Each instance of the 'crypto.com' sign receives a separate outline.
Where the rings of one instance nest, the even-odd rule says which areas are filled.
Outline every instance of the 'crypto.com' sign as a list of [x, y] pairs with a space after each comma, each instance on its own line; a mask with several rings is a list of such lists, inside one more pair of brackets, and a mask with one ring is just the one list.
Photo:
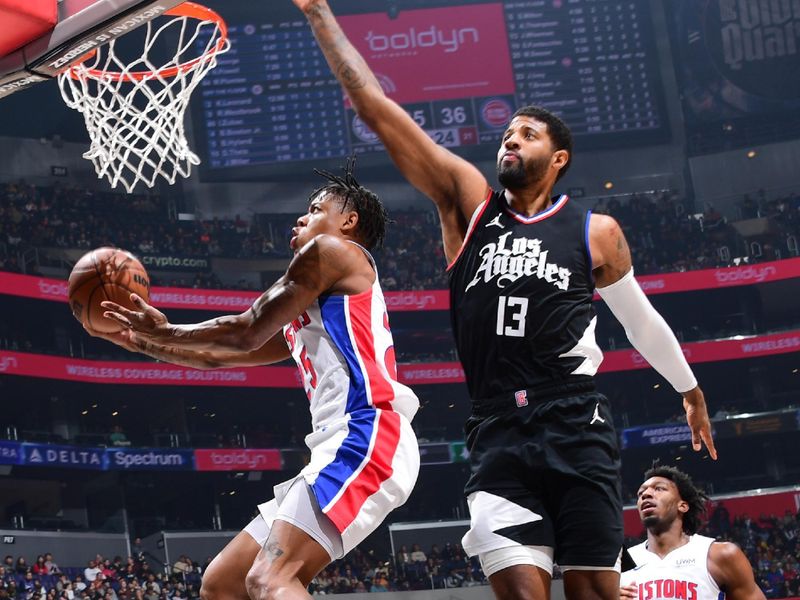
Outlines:
[[374, 13], [339, 17], [342, 28], [367, 61], [389, 96], [399, 103], [420, 102], [492, 95], [513, 94], [515, 90], [502, 4], [498, 3], [403, 11], [393, 20], [385, 13]]

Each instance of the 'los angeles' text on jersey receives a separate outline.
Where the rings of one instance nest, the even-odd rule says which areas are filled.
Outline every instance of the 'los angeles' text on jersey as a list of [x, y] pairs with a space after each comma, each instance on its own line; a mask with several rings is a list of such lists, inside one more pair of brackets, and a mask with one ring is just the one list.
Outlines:
[[497, 286], [502, 288], [522, 277], [536, 277], [554, 285], [562, 290], [568, 290], [571, 273], [569, 269], [548, 261], [549, 251], [542, 248], [542, 241], [538, 239], [529, 239], [525, 237], [511, 238], [513, 231], [499, 235], [498, 242], [488, 242], [479, 252], [482, 261], [473, 280], [466, 287], [465, 292], [481, 281], [485, 282], [496, 281]]
[[457, 348], [473, 403], [508, 395], [513, 404], [515, 392], [566, 383], [594, 375], [603, 358], [594, 338], [596, 319], [592, 304], [594, 288], [588, 239], [589, 211], [583, 210], [563, 195], [555, 199], [549, 208], [531, 217], [512, 211], [503, 192], [492, 192], [473, 218], [460, 254], [448, 269], [451, 298], [451, 318]]

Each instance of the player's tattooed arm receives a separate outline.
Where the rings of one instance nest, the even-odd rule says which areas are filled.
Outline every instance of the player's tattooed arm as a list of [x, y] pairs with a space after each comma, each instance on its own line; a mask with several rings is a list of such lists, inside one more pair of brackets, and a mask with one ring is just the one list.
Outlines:
[[380, 85], [364, 60], [350, 43], [337, 23], [327, 3], [317, 2], [304, 11], [321, 49], [328, 60], [334, 74], [346, 90], [357, 90], [371, 84], [381, 91]]
[[632, 259], [628, 243], [621, 228], [615, 219], [606, 215], [592, 214], [589, 226], [589, 241], [593, 272], [597, 287], [605, 287], [621, 279], [632, 267]]
[[105, 315], [149, 341], [162, 345], [187, 349], [220, 352], [246, 353], [256, 351], [282, 330], [283, 326], [299, 316], [322, 294], [332, 289], [353, 274], [357, 260], [367, 261], [360, 250], [338, 237], [320, 234], [300, 250], [291, 261], [286, 273], [255, 301], [251, 308], [241, 314], [219, 317], [195, 324], [179, 325], [169, 323], [165, 316], [133, 293], [131, 298], [138, 310], [130, 310], [114, 302], [105, 301], [101, 304], [106, 310]]
[[486, 199], [489, 185], [483, 174], [470, 163], [436, 143], [423, 129], [424, 123], [415, 121], [403, 108], [387, 96], [366, 61], [341, 29], [326, 0], [292, 0], [305, 15], [332, 72], [337, 78], [361, 120], [378, 136], [397, 167], [408, 181], [436, 204], [442, 223], [445, 252], [449, 263], [457, 255], [466, 234], [467, 225], [478, 206]]
[[129, 351], [140, 353], [160, 361], [186, 367], [205, 370], [223, 368], [258, 366], [272, 364], [290, 358], [291, 354], [287, 345], [281, 334], [277, 334], [259, 349], [247, 353], [231, 352], [198, 351], [159, 344], [137, 335], [131, 330], [123, 330], [119, 332], [110, 334], [95, 332], [87, 328], [89, 333], [95, 337], [105, 339]]

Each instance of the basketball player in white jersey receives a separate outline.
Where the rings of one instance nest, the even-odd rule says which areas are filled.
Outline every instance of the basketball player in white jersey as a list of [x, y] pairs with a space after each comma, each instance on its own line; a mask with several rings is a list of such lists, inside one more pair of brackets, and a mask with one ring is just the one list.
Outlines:
[[109, 316], [126, 326], [124, 333], [104, 337], [122, 346], [168, 362], [202, 368], [263, 365], [293, 357], [299, 367], [310, 403], [313, 431], [305, 438], [312, 455], [309, 464], [293, 479], [274, 487], [275, 498], [259, 506], [259, 515], [221, 551], [204, 573], [201, 591], [202, 600], [236, 600], [308, 597], [307, 587], [314, 576], [335, 559], [339, 559], [375, 530], [391, 510], [405, 503], [411, 492], [419, 471], [419, 450], [410, 422], [420, 405], [413, 391], [398, 382], [393, 344], [386, 307], [373, 260], [367, 249], [382, 241], [387, 216], [377, 196], [356, 183], [349, 163], [344, 178], [321, 172], [330, 182], [312, 194], [308, 212], [298, 219], [290, 244], [295, 253], [286, 273], [244, 313], [190, 325], [174, 325], [161, 313], [133, 295], [138, 311], [131, 311], [113, 303], [105, 303]]
[[620, 596], [627, 599], [648, 600], [684, 599], [690, 600], [764, 600], [765, 596], [755, 583], [752, 567], [743, 552], [734, 543], [722, 542], [697, 534], [701, 516], [705, 511], [706, 495], [695, 487], [689, 476], [673, 467], [657, 466], [648, 471], [638, 491], [637, 508], [642, 521], [647, 530], [647, 540], [627, 550], [637, 567], [622, 573]]

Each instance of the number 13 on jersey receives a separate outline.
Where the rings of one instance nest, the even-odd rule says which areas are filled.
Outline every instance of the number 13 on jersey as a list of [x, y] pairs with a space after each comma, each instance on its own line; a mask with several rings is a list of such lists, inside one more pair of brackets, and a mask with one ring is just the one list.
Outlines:
[[527, 312], [529, 302], [528, 298], [508, 296], [499, 296], [498, 301], [496, 331], [497, 335], [512, 337], [524, 337]]

